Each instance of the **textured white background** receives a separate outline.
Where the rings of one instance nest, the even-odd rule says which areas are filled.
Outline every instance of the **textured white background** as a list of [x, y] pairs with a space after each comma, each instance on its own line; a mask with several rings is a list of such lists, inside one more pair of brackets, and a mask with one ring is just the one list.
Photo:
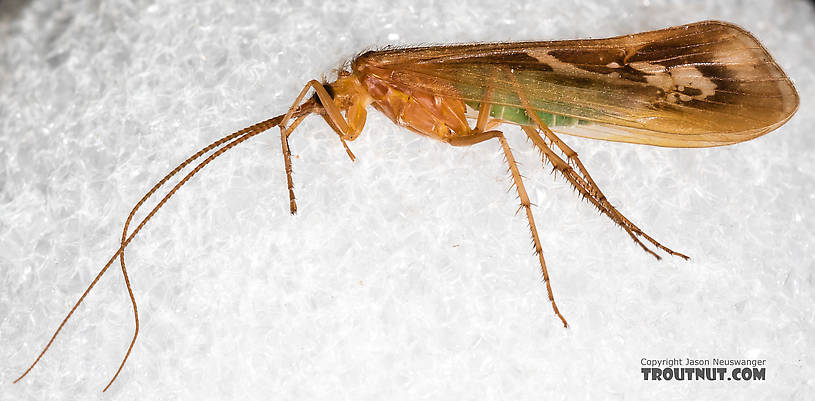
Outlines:
[[[807, 399], [815, 390], [815, 350], [814, 175], [815, 15], [812, 3], [800, 1], [559, 1], [499, 2], [422, 1], [414, 4], [232, 1], [16, 1], [0, 4], [0, 400], [92, 399], [483, 400], [560, 399]], [[122, 358], [134, 324], [120, 272], [112, 268], [70, 322], [38, 367], [21, 384], [10, 383], [34, 358], [66, 312], [116, 247], [124, 217], [143, 192], [174, 165], [221, 135], [284, 112], [303, 84], [365, 49], [386, 45], [602, 37], [665, 27], [705, 19], [720, 19], [740, 24], [759, 37], [796, 84], [802, 98], [799, 113], [777, 131], [751, 142], [717, 149], [668, 149], [567, 138], [612, 202], [654, 237], [693, 258], [654, 260], [539, 163], [536, 153], [514, 127], [507, 130], [532, 197], [557, 300], [572, 327], [564, 330], [552, 313], [522, 215], [514, 216], [517, 204], [496, 142], [457, 149], [408, 133], [372, 110], [363, 136], [351, 145], [359, 160], [350, 164], [332, 131], [317, 117], [307, 120], [291, 141], [300, 214], [290, 217], [277, 132], [256, 137], [209, 166], [165, 207], [129, 248], [129, 265], [142, 319], [142, 332], [123, 374], [106, 394], [99, 393]], [[641, 357], [767, 358], [767, 379], [762, 382], [643, 382], [640, 372]]]

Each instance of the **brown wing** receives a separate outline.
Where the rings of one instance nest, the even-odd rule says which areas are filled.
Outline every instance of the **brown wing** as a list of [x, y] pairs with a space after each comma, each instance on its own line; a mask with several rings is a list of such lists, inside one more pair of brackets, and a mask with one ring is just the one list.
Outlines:
[[[535, 111], [578, 118], [582, 123], [568, 127], [553, 127], [556, 131], [598, 139], [677, 147], [698, 147], [722, 145], [744, 141], [771, 131], [789, 119], [798, 107], [798, 96], [792, 83], [760, 43], [749, 33], [736, 25], [715, 21], [707, 21], [665, 29], [606, 39], [480, 44], [393, 49], [366, 52], [351, 62], [355, 72], [363, 76], [372, 74], [396, 86], [462, 100], [469, 103], [487, 102], [512, 107], [522, 107], [520, 91]], [[489, 85], [493, 94], [486, 100], [483, 95]]]

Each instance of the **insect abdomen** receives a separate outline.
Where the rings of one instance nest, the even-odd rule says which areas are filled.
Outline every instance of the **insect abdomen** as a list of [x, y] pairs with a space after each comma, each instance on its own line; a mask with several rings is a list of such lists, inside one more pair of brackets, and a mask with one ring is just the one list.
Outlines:
[[[530, 117], [524, 109], [518, 107], [499, 105], [492, 105], [490, 111], [490, 117], [519, 125], [535, 125], [534, 121]], [[537, 111], [538, 116], [544, 124], [550, 127], [565, 127], [569, 126], [590, 124], [591, 122], [573, 117]], [[468, 106], [477, 111], [480, 107], [480, 103], [468, 102]]]

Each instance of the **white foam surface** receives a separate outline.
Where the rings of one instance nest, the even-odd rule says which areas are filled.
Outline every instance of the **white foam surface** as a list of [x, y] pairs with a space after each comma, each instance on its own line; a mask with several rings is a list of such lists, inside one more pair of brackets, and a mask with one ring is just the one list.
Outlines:
[[[815, 392], [815, 275], [814, 175], [815, 11], [810, 1], [482, 1], [358, 2], [171, 1], [135, 2], [122, 0], [71, 2], [35, 0], [0, 4], [0, 378], [1, 400], [93, 399], [142, 400], [232, 399], [339, 400], [605, 400], [806, 399]], [[70, 307], [117, 248], [124, 218], [141, 195], [178, 162], [223, 135], [285, 111], [303, 85], [363, 50], [382, 46], [492, 41], [568, 39], [619, 35], [716, 18], [739, 24], [757, 36], [794, 81], [801, 96], [801, 109], [785, 126], [757, 140], [717, 149], [668, 149], [567, 138], [612, 203], [655, 238], [693, 258], [654, 260], [545, 167], [517, 128], [506, 129], [531, 196], [557, 301], [572, 327], [564, 330], [552, 313], [522, 213], [514, 216], [517, 204], [497, 142], [457, 149], [411, 134], [371, 109], [364, 134], [350, 146], [359, 159], [351, 164], [331, 130], [317, 117], [308, 118], [291, 140], [299, 215], [290, 216], [278, 132], [256, 137], [209, 165], [167, 204], [128, 249], [128, 266], [141, 314], [141, 334], [122, 374], [107, 393], [100, 392], [117, 368], [134, 328], [122, 275], [114, 265], [75, 314], [38, 366], [19, 384], [10, 384], [31, 363]], [[642, 380], [641, 358], [766, 358], [766, 381], [651, 382]]]

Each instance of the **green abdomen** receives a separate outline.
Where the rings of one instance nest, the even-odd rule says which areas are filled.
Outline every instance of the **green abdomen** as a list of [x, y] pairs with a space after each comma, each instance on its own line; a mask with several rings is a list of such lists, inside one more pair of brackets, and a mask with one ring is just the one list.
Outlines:
[[[534, 122], [524, 109], [518, 107], [498, 105], [492, 105], [490, 111], [490, 116], [494, 118], [521, 125], [535, 125]], [[560, 127], [589, 124], [591, 122], [572, 117], [554, 114], [538, 111], [536, 113], [543, 123], [549, 127]], [[481, 104], [474, 102], [467, 102], [467, 105], [478, 111]]]

